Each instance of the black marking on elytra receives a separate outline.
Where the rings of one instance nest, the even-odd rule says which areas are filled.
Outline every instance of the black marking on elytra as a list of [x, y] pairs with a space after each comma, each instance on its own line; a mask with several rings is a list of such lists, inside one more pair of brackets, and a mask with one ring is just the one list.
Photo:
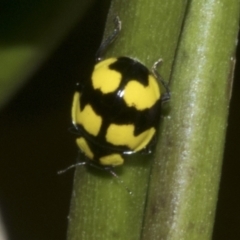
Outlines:
[[121, 85], [120, 88], [124, 87], [128, 82], [135, 79], [139, 81], [142, 85], [147, 86], [148, 84], [148, 77], [150, 73], [149, 71], [144, 65], [137, 61], [133, 59], [126, 57], [119, 57], [115, 62], [109, 65], [109, 69], [114, 70], [115, 70], [121, 73], [122, 77]]
[[115, 153], [117, 153], [121, 155], [134, 153], [133, 152], [135, 151], [131, 150], [128, 146], [117, 146], [112, 144], [105, 141], [105, 138], [102, 139], [102, 135], [98, 135], [97, 137], [92, 136], [92, 135], [85, 131], [81, 125], [77, 125], [76, 128], [77, 133], [78, 131], [78, 135], [83, 137], [87, 142], [90, 149], [92, 151], [94, 155], [94, 160], [99, 161], [99, 160], [101, 157]]

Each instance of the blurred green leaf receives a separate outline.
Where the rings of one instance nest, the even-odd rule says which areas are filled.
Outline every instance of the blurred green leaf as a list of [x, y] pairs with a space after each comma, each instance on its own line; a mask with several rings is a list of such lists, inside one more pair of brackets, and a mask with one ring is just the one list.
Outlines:
[[93, 2], [93, 0], [87, 1], [58, 1], [54, 0], [46, 1], [12, 1], [2, 4], [0, 20], [0, 90], [0, 106], [3, 106], [11, 97], [23, 84], [29, 77], [59, 44], [67, 34], [86, 12]]

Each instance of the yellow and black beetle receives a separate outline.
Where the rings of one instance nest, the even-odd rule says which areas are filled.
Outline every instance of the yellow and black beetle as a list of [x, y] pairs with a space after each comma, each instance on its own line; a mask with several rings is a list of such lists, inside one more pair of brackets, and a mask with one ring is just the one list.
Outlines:
[[[80, 150], [85, 156], [85, 160], [76, 164], [71, 167], [85, 164], [108, 170], [113, 174], [112, 167], [118, 166], [124, 164], [124, 155], [131, 154], [142, 151], [149, 153], [154, 142], [161, 111], [161, 103], [170, 98], [170, 93], [167, 86], [161, 79], [156, 69], [161, 60], [157, 61], [153, 66], [152, 71], [150, 71], [141, 63], [133, 58], [125, 57], [109, 58], [103, 61], [101, 56], [106, 49], [116, 38], [121, 28], [121, 23], [118, 17], [115, 18], [115, 30], [100, 47], [96, 56], [97, 63], [94, 68], [91, 78], [82, 85], [78, 85], [79, 89], [74, 94], [72, 109], [72, 121], [76, 131], [79, 136], [76, 141]], [[167, 91], [161, 97], [160, 85], [160, 81]]]

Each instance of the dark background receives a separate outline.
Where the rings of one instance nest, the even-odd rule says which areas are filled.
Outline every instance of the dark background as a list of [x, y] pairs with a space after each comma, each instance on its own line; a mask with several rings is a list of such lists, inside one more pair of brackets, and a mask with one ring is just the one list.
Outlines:
[[[56, 172], [75, 162], [77, 151], [74, 138], [67, 129], [71, 126], [70, 111], [72, 98], [75, 87], [75, 83], [88, 77], [94, 64], [94, 56], [102, 37], [107, 8], [101, 5], [101, 0], [97, 2], [73, 30], [70, 35], [28, 82], [0, 113], [0, 193], [1, 197], [0, 201], [2, 213], [10, 239], [27, 240], [44, 240], [66, 239], [67, 219], [71, 194], [73, 177], [73, 170], [59, 176]], [[237, 61], [230, 112], [223, 166], [223, 170], [218, 204], [213, 239], [240, 239], [240, 203], [239, 187], [240, 179], [238, 158], [240, 154], [239, 140], [240, 128], [238, 124], [240, 119], [238, 108], [240, 85], [238, 80], [239, 76], [239, 64]]]

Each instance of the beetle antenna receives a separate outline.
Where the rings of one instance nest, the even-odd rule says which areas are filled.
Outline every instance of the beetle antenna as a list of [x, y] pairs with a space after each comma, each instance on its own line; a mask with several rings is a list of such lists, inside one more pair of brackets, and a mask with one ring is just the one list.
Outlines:
[[71, 169], [75, 168], [79, 166], [87, 165], [87, 164], [101, 170], [104, 170], [108, 172], [114, 177], [115, 177], [118, 182], [119, 183], [124, 187], [127, 192], [131, 195], [134, 193], [125, 185], [123, 180], [121, 180], [119, 176], [113, 171], [112, 167], [108, 167], [104, 168], [104, 169], [95, 164], [94, 164], [90, 162], [90, 163], [86, 161], [84, 162], [79, 162], [70, 166], [65, 169], [61, 170], [56, 173], [61, 174], [62, 174], [66, 172]]
[[121, 21], [119, 17], [117, 15], [114, 19], [114, 23], [115, 27], [111, 35], [107, 37], [107, 39], [103, 41], [99, 48], [96, 54], [96, 61], [98, 62], [102, 60], [103, 58], [103, 56], [107, 48], [111, 43], [115, 41], [118, 35], [121, 30]]
[[75, 168], [79, 166], [82, 166], [87, 164], [87, 162], [79, 162], [70, 166], [65, 169], [61, 170], [56, 173], [61, 174], [62, 174], [73, 168]]

